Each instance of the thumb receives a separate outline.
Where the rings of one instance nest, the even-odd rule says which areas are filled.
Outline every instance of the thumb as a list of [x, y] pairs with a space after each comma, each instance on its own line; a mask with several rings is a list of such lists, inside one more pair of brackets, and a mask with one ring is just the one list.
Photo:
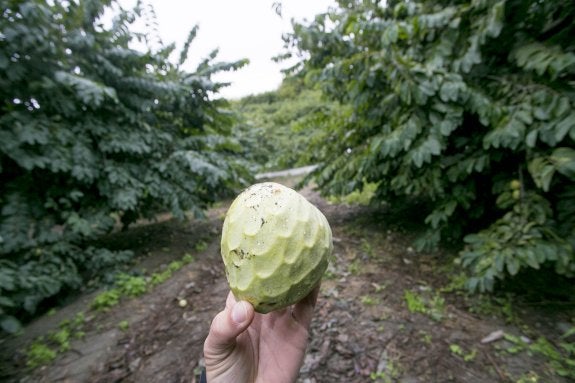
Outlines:
[[244, 301], [235, 302], [228, 306], [222, 311], [216, 315], [212, 322], [208, 335], [204, 344], [204, 354], [206, 358], [211, 358], [218, 359], [227, 357], [236, 345], [236, 337], [242, 333], [251, 323], [254, 317], [254, 310], [252, 305]]

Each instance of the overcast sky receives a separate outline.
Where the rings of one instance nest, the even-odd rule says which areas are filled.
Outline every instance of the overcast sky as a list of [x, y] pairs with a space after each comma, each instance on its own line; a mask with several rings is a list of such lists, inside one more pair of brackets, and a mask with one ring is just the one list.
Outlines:
[[[237, 72], [223, 75], [216, 78], [233, 84], [222, 91], [222, 95], [228, 98], [235, 98], [276, 89], [281, 82], [282, 76], [280, 70], [287, 65], [277, 64], [272, 61], [272, 57], [281, 53], [283, 45], [282, 34], [291, 30], [290, 20], [294, 18], [298, 20], [311, 19], [317, 14], [327, 10], [329, 6], [334, 4], [333, 0], [282, 0], [282, 18], [278, 16], [273, 8], [274, 0], [144, 0], [144, 3], [152, 4], [157, 15], [160, 36], [165, 43], [175, 42], [179, 51], [193, 25], [199, 25], [199, 32], [190, 50], [191, 69], [214, 49], [220, 48], [218, 57], [220, 61], [233, 61], [245, 58], [250, 60], [249, 66]], [[135, 0], [119, 0], [123, 7], [129, 8], [135, 4]]]

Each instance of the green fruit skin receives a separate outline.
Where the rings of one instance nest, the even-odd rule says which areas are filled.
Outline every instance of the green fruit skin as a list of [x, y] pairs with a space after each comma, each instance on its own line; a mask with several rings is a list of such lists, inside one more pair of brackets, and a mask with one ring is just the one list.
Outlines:
[[510, 183], [510, 188], [513, 190], [520, 190], [521, 188], [521, 182], [518, 180], [512, 180]]
[[224, 220], [221, 243], [221, 252], [230, 288], [237, 299], [250, 302], [258, 313], [266, 313], [292, 305], [307, 296], [320, 281], [328, 265], [328, 261], [333, 249], [331, 229], [324, 215], [300, 194], [289, 188], [276, 183], [268, 182], [253, 185], [240, 194], [231, 205]]

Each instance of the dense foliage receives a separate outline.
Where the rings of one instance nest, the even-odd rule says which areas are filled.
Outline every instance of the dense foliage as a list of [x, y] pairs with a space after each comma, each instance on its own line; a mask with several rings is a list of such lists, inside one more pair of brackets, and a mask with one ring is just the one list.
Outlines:
[[0, 233], [0, 323], [3, 329], [13, 331], [19, 326], [15, 316], [33, 312], [42, 301], [64, 290], [76, 289], [97, 271], [128, 259], [130, 252], [114, 252], [94, 246], [94, 240], [113, 229], [120, 220], [125, 226], [143, 216], [151, 216], [159, 210], [170, 210], [175, 216], [182, 217], [189, 211], [200, 214], [207, 205], [243, 182], [246, 176], [244, 166], [237, 159], [241, 147], [228, 136], [233, 122], [226, 110], [226, 101], [213, 98], [224, 84], [212, 81], [212, 75], [219, 71], [236, 69], [246, 62], [215, 63], [216, 51], [200, 64], [193, 74], [181, 69], [197, 29], [193, 28], [176, 64], [167, 60], [174, 50], [172, 45], [142, 52], [130, 48], [138, 39], [143, 45], [152, 37], [131, 32], [129, 27], [143, 12], [138, 6], [133, 10], [120, 10], [110, 26], [103, 25], [102, 16], [112, 0], [54, 1], [35, 0], [19, 1], [3, 0], [0, 19]]
[[307, 152], [306, 148], [310, 138], [309, 129], [310, 120], [315, 116], [320, 119], [334, 107], [334, 102], [326, 102], [322, 97], [320, 89], [313, 89], [312, 85], [305, 83], [304, 79], [296, 77], [289, 77], [284, 80], [282, 84], [277, 90], [255, 95], [251, 95], [232, 102], [232, 108], [241, 118], [240, 123], [235, 126], [234, 135], [239, 139], [246, 151], [249, 160], [264, 170], [277, 170], [312, 164], [316, 159], [313, 152]]
[[295, 70], [317, 79], [328, 96], [343, 106], [338, 113], [328, 114], [311, 150], [322, 158], [316, 181], [328, 194], [347, 194], [369, 183], [378, 183], [375, 199], [393, 204], [419, 203], [429, 229], [418, 243], [420, 247], [433, 246], [444, 240], [466, 238], [460, 261], [473, 273], [467, 284], [471, 290], [491, 290], [498, 279], [517, 274], [522, 269], [552, 265], [558, 274], [573, 275], [575, 271], [575, 42], [575, 3], [570, 0], [541, 1], [537, 0], [396, 0], [380, 1], [338, 0], [338, 6], [307, 24], [295, 24], [293, 33], [286, 40], [288, 47], [305, 58]]

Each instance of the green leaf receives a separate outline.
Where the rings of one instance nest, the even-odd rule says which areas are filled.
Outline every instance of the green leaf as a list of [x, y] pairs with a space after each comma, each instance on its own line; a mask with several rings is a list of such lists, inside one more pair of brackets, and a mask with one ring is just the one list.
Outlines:
[[575, 113], [571, 113], [560, 121], [555, 127], [555, 140], [558, 142], [562, 141], [569, 132], [575, 130]]
[[115, 89], [96, 82], [86, 78], [83, 78], [79, 76], [61, 71], [57, 71], [54, 75], [54, 79], [59, 82], [72, 88], [76, 91], [78, 96], [85, 104], [96, 107], [99, 107], [106, 97], [118, 102], [118, 98]]
[[458, 89], [457, 85], [452, 82], [447, 81], [442, 84], [440, 89], [440, 93], [439, 93], [441, 100], [445, 102], [452, 101], [456, 101], [458, 97]]
[[528, 168], [531, 175], [536, 185], [544, 191], [549, 191], [550, 184], [556, 169], [547, 159], [542, 157], [539, 157], [532, 160], [529, 164]]
[[486, 31], [490, 37], [498, 37], [503, 27], [505, 12], [505, 1], [500, 1], [493, 6], [490, 13]]
[[563, 147], [555, 149], [550, 157], [550, 160], [553, 164], [558, 172], [574, 180], [575, 180], [575, 149]]
[[21, 324], [15, 317], [6, 315], [0, 315], [0, 328], [4, 331], [10, 334], [14, 334], [18, 332], [22, 328]]
[[527, 147], [532, 148], [534, 148], [536, 144], [538, 132], [537, 130], [533, 130], [529, 132], [526, 137], [525, 140]]
[[506, 264], [507, 270], [511, 276], [513, 276], [517, 274], [520, 268], [520, 265], [518, 260], [514, 257], [508, 257], [506, 260]]

